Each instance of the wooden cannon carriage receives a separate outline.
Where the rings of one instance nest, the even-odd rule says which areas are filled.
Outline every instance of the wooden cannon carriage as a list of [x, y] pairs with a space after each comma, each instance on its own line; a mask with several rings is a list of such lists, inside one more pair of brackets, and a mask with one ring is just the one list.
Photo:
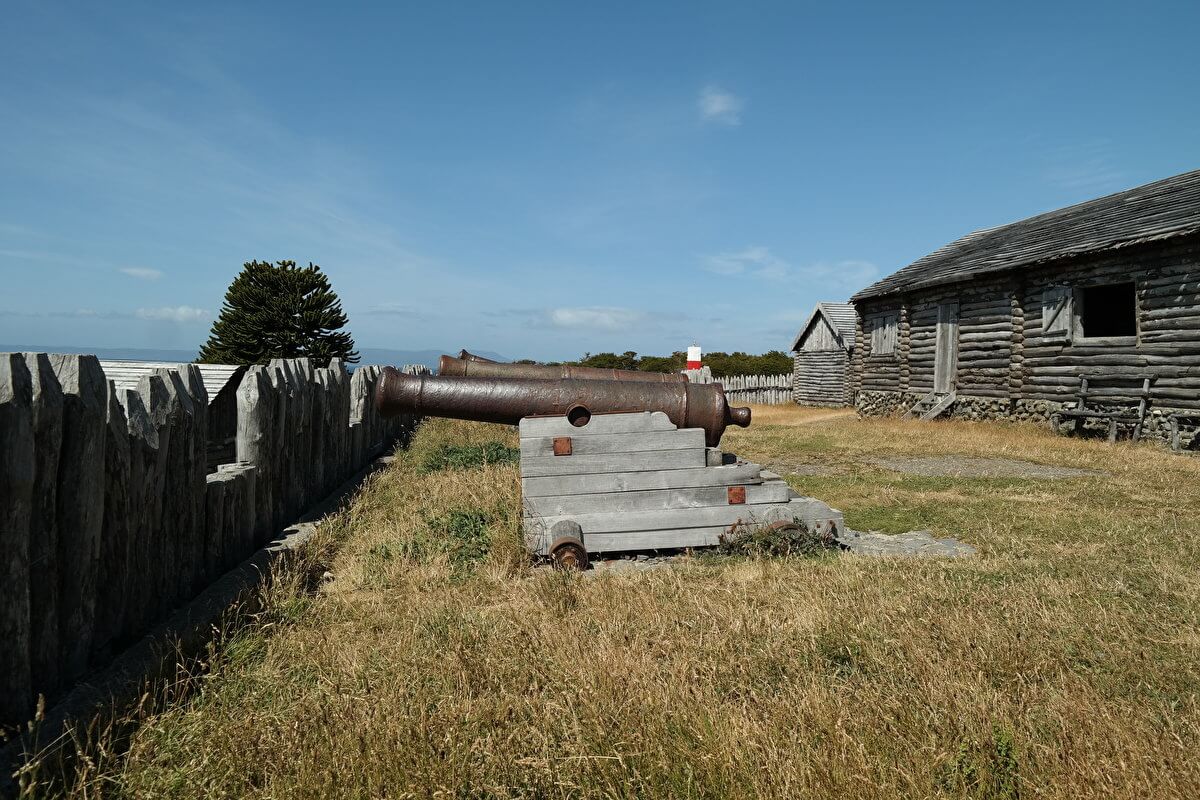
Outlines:
[[516, 424], [520, 432], [524, 533], [529, 550], [562, 566], [586, 567], [590, 553], [709, 547], [745, 525], [806, 526], [821, 533], [839, 534], [843, 515], [817, 500], [799, 496], [777, 475], [721, 452], [717, 447], [727, 425], [749, 426], [750, 408], [729, 408], [720, 384], [690, 384], [685, 378], [606, 370], [603, 379], [570, 371], [529, 377], [527, 370], [506, 377], [500, 364], [486, 364], [488, 375], [409, 376], [387, 367], [377, 385], [376, 404], [383, 415], [402, 413]]
[[523, 506], [523, 530], [529, 551], [564, 565], [585, 567], [591, 553], [711, 547], [740, 526], [760, 525], [783, 526], [807, 525], [813, 531], [835, 535], [842, 530], [842, 515], [820, 501], [797, 495], [779, 475], [706, 446], [703, 429], [679, 429], [663, 412], [593, 414], [587, 424], [577, 428], [564, 416], [533, 416], [519, 421]]

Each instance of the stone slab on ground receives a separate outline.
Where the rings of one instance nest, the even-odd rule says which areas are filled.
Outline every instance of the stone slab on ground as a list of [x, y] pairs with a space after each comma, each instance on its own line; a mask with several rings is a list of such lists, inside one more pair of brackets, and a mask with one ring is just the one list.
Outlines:
[[994, 478], [1001, 477], [1058, 479], [1094, 476], [1104, 474], [1096, 471], [1038, 464], [1015, 459], [957, 456], [915, 457], [894, 456], [863, 458], [864, 462], [902, 473], [932, 477]]
[[839, 544], [852, 553], [863, 555], [885, 557], [934, 557], [957, 558], [974, 556], [977, 552], [975, 548], [950, 537], [937, 539], [929, 531], [914, 531], [898, 534], [886, 534], [878, 532], [860, 532], [845, 529], [838, 538]]
[[[879, 532], [861, 532], [846, 530], [836, 539], [843, 551], [851, 554], [878, 557], [915, 558], [963, 558], [977, 555], [976, 548], [950, 537], [939, 539], [927, 531], [914, 531], [898, 534], [886, 534]], [[693, 555], [679, 550], [652, 553], [629, 553], [611, 557], [598, 556], [592, 558], [584, 576], [589, 577], [605, 574], [631, 574], [672, 568]], [[538, 570], [553, 570], [549, 564], [543, 564]]]
[[687, 556], [681, 555], [660, 555], [650, 556], [643, 554], [637, 556], [608, 559], [593, 559], [590, 564], [591, 568], [584, 574], [595, 575], [606, 573], [624, 573], [643, 572], [669, 568]]

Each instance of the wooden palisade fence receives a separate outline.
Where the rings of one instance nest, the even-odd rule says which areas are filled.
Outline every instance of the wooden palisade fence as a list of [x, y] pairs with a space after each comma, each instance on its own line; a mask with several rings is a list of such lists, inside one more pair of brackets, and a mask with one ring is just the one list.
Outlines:
[[371, 402], [379, 367], [361, 367], [351, 375], [337, 359], [328, 368], [315, 368], [309, 359], [278, 360], [247, 370], [238, 388], [237, 460], [206, 475], [207, 397], [195, 365], [156, 370], [142, 378], [136, 389], [115, 389], [93, 356], [34, 353], [0, 353], [0, 626], [0, 726], [29, 719], [39, 694], [52, 700], [273, 537], [308, 508], [342, 484], [392, 442], [410, 433], [412, 418], [381, 419]]
[[789, 404], [793, 402], [793, 374], [769, 375], [745, 375], [714, 377], [707, 366], [697, 370], [689, 370], [685, 372], [692, 383], [721, 383], [729, 403], [740, 403], [774, 405]]

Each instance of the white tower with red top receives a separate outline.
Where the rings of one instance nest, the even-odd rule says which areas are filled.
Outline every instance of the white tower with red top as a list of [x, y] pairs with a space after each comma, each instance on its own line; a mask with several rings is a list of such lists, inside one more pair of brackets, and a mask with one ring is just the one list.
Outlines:
[[700, 346], [694, 344], [687, 348], [687, 353], [686, 370], [699, 370], [702, 366], [702, 355]]

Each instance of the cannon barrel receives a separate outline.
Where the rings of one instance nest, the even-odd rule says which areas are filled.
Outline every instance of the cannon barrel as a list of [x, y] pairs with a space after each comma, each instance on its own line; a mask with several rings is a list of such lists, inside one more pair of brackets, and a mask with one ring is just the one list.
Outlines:
[[447, 376], [524, 378], [550, 380], [571, 379], [648, 382], [653, 383], [686, 383], [689, 379], [681, 373], [664, 373], [583, 367], [566, 365], [546, 365], [487, 362], [470, 359], [454, 358], [445, 354], [440, 358], [438, 374]]
[[462, 348], [457, 358], [461, 360], [483, 363], [498, 363], [485, 357], [471, 353]]
[[411, 414], [510, 424], [529, 416], [565, 415], [576, 426], [585, 426], [593, 414], [627, 412], [662, 411], [678, 428], [703, 428], [708, 446], [717, 446], [726, 427], [731, 424], [748, 427], [752, 411], [748, 408], [730, 408], [720, 384], [626, 382], [573, 379], [553, 380], [517, 377], [489, 378], [436, 375], [407, 375], [391, 367], [384, 367], [375, 391], [375, 404], [381, 415]]

